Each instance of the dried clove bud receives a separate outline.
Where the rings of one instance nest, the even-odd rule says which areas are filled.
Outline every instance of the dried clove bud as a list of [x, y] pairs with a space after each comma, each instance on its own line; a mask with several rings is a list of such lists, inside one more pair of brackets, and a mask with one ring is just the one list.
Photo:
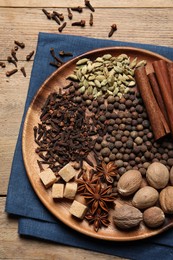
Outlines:
[[0, 62], [0, 67], [5, 68], [6, 66], [4, 62]]
[[18, 46], [15, 46], [14, 49], [16, 52], [18, 50]]
[[93, 24], [93, 15], [94, 14], [90, 13], [90, 18], [89, 23], [91, 27]]
[[29, 53], [26, 57], [26, 60], [29, 61], [32, 57], [34, 54], [34, 49], [33, 51]]
[[57, 15], [53, 14], [52, 17], [53, 20], [57, 22], [57, 24], [61, 25], [60, 24], [60, 23], [59, 19]]
[[19, 70], [16, 69], [12, 69], [14, 70], [8, 71], [6, 72], [6, 76], [9, 77], [14, 74]]
[[76, 22], [72, 23], [72, 26], [79, 26], [84, 27], [85, 25], [85, 20], [81, 20], [80, 22]]
[[50, 62], [49, 65], [59, 68], [62, 64], [62, 63], [55, 62], [57, 63], [53, 62]]
[[61, 33], [66, 26], [67, 24], [65, 21], [62, 25], [62, 27], [61, 25], [58, 29], [59, 33], [60, 31]]
[[68, 14], [68, 18], [71, 20], [73, 17], [73, 15], [70, 9], [71, 8], [67, 8]]
[[17, 59], [15, 50], [12, 49], [11, 52], [12, 57], [13, 57], [16, 62], [19, 60]]
[[23, 42], [15, 41], [13, 42], [18, 46], [23, 49], [24, 47], [25, 49], [25, 44]]
[[52, 56], [58, 63], [63, 64], [63, 61], [56, 56], [55, 53], [54, 49], [52, 48], [51, 47], [50, 52]]
[[63, 57], [66, 56], [72, 56], [74, 55], [70, 52], [64, 52], [63, 50], [59, 52], [59, 55]]
[[8, 55], [7, 60], [9, 63], [13, 63], [15, 66], [16, 68], [17, 66], [17, 64], [15, 60], [14, 61], [10, 55], [9, 57]]
[[59, 13], [55, 11], [53, 11], [54, 16], [55, 14], [62, 22], [64, 19], [64, 15], [61, 13]]
[[20, 67], [22, 68], [20, 69], [24, 77], [26, 77], [26, 72], [24, 67]]
[[42, 10], [43, 12], [49, 20], [51, 19], [51, 15], [47, 10], [43, 8]]
[[95, 12], [95, 10], [93, 6], [91, 4], [89, 0], [85, 0], [85, 6], [89, 8], [92, 12]]
[[117, 29], [117, 25], [115, 24], [114, 23], [111, 27], [111, 29], [108, 35], [108, 37], [111, 37], [113, 34]]
[[72, 11], [76, 11], [80, 13], [83, 11], [82, 7], [78, 6], [79, 7], [75, 7], [71, 8]]

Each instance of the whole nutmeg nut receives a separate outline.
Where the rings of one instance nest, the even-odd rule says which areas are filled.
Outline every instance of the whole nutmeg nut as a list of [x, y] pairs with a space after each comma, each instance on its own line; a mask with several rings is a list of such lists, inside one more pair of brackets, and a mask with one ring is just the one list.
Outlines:
[[142, 181], [142, 177], [141, 173], [137, 170], [130, 170], [126, 172], [120, 177], [120, 178], [117, 184], [118, 192], [123, 196], [127, 196], [131, 195], [137, 191], [140, 187]]
[[173, 187], [171, 186], [167, 186], [167, 187], [163, 189], [160, 193], [159, 199], [160, 203], [160, 205], [162, 209], [164, 212], [165, 213], [169, 214], [173, 214]]
[[157, 190], [152, 187], [148, 186], [145, 186], [137, 191], [134, 196], [132, 200], [132, 204], [139, 209], [145, 209], [155, 205], [159, 197], [159, 194]]
[[129, 229], [138, 226], [142, 220], [142, 213], [136, 208], [132, 206], [126, 205], [124, 205], [119, 208], [116, 207], [114, 212], [113, 219], [115, 225], [120, 228], [126, 230], [124, 229]]
[[165, 219], [165, 215], [161, 208], [155, 206], [150, 208], [149, 208], [144, 211], [143, 216], [143, 220], [145, 224], [149, 227], [154, 228], [156, 228], [160, 226], [164, 223]]
[[170, 172], [170, 182], [172, 186], [173, 184], [173, 167], [172, 165]]
[[150, 165], [147, 170], [146, 174], [146, 178], [150, 186], [154, 187], [156, 189], [160, 189], [165, 188], [168, 183], [169, 179], [169, 172], [166, 166], [159, 162], [155, 162], [151, 164]]

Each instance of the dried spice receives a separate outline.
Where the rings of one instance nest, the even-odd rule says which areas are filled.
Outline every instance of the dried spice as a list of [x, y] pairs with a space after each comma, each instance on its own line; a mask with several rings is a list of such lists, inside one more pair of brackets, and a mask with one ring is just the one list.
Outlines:
[[88, 222], [94, 226], [94, 230], [97, 232], [102, 226], [107, 227], [109, 226], [110, 222], [108, 218], [108, 213], [104, 212], [99, 208], [96, 212], [97, 213], [93, 214], [89, 211], [85, 216], [85, 218]]
[[84, 171], [81, 178], [80, 179], [76, 179], [76, 181], [78, 184], [78, 192], [82, 192], [86, 191], [86, 185], [89, 184], [93, 184], [97, 182], [98, 181], [98, 177], [90, 172], [88, 173], [85, 171]]
[[97, 166], [96, 168], [97, 172], [97, 176], [101, 178], [104, 178], [102, 179], [109, 183], [113, 183], [115, 176], [116, 178], [118, 174], [117, 171], [117, 166], [112, 162], [110, 162], [107, 164], [103, 161], [100, 166]]
[[115, 196], [112, 196], [111, 194], [112, 188], [113, 187], [109, 186], [105, 188], [102, 188], [101, 182], [99, 181], [95, 184], [86, 184], [86, 192], [85, 192], [81, 194], [86, 200], [87, 205], [90, 207], [91, 214], [94, 214], [99, 208], [103, 211], [107, 212], [108, 214], [109, 208], [109, 203], [114, 204]]
[[6, 72], [6, 76], [9, 77], [14, 74], [19, 70], [16, 69], [12, 69], [14, 70], [8, 71]]
[[36, 153], [42, 158], [43, 162], [48, 164], [51, 169], [56, 173], [61, 168], [71, 161], [75, 161], [79, 162], [85, 160], [92, 149], [93, 149], [94, 143], [90, 135], [90, 126], [86, 119], [85, 111], [85, 107], [81, 104], [77, 104], [73, 102], [74, 95], [65, 93], [63, 95], [60, 90], [60, 93], [51, 93], [48, 97], [43, 107], [42, 108], [42, 112], [40, 118], [42, 124], [38, 124], [38, 127], [34, 127], [35, 142], [39, 145], [36, 149]]

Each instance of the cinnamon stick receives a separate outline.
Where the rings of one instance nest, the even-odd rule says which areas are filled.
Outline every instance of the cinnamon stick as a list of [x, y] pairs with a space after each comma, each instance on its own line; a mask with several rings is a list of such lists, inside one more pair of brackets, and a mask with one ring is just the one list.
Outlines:
[[169, 128], [167, 123], [159, 107], [152, 91], [150, 83], [146, 73], [145, 67], [144, 66], [137, 68], [135, 71], [135, 75], [137, 86], [138, 87], [144, 103], [148, 114], [151, 125], [155, 139], [157, 140], [169, 133]]
[[155, 61], [154, 60], [153, 65], [156, 75], [159, 85], [160, 89], [163, 99], [165, 107], [167, 112], [169, 123], [170, 129], [173, 136], [173, 102], [172, 95], [171, 86], [169, 78], [168, 70], [167, 66], [167, 62], [163, 60], [158, 60], [160, 61]]
[[169, 62], [168, 64], [167, 62], [168, 74], [169, 78], [171, 87], [172, 95], [173, 98], [173, 62]]
[[148, 74], [149, 81], [151, 85], [152, 90], [158, 104], [160, 109], [164, 116], [167, 122], [168, 122], [168, 117], [165, 106], [163, 100], [160, 90], [158, 82], [156, 78], [156, 76], [154, 72]]

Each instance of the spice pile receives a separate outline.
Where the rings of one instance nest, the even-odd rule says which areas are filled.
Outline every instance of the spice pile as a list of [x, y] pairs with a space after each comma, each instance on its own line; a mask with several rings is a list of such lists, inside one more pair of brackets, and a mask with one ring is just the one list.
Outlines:
[[[67, 22], [64, 21], [64, 14], [56, 11], [54, 11], [51, 13], [44, 8], [42, 10], [43, 14], [44, 13], [48, 20], [52, 20], [56, 22], [59, 26], [58, 31], [61, 33], [67, 25]], [[90, 1], [86, 0], [84, 0], [85, 7], [89, 9], [92, 13], [90, 13], [89, 21], [89, 25], [92, 26], [93, 26], [94, 23], [93, 18], [94, 20], [93, 13], [94, 11], [95, 13], [95, 8], [91, 5]], [[73, 19], [73, 13], [75, 12], [82, 13], [83, 11], [83, 7], [79, 6], [76, 7], [68, 8], [67, 7], [68, 19], [71, 20]], [[85, 27], [86, 26], [86, 22], [85, 20], [81, 20], [76, 22], [71, 23], [71, 26]], [[108, 38], [109, 36], [110, 38], [117, 29], [117, 25], [112, 23], [110, 31], [108, 34]]]
[[[160, 213], [161, 219], [160, 226], [165, 220], [164, 213], [173, 212], [167, 197], [166, 203], [162, 194], [172, 193], [172, 189], [166, 190], [168, 185], [173, 185], [170, 181], [173, 163], [173, 143], [169, 134], [160, 140], [155, 140], [146, 109], [142, 97], [138, 90], [134, 76], [135, 71], [140, 70], [147, 63], [143, 61], [131, 60], [125, 53], [116, 57], [107, 54], [102, 57], [98, 57], [94, 62], [84, 58], [78, 61], [73, 74], [68, 76], [69, 84], [64, 87], [64, 93], [51, 93], [44, 104], [40, 118], [41, 123], [34, 127], [35, 139], [38, 146], [36, 152], [42, 160], [37, 160], [43, 177], [44, 175], [43, 164], [47, 164], [54, 174], [53, 179], [49, 179], [51, 175], [47, 174], [45, 186], [61, 184], [61, 195], [53, 196], [54, 199], [61, 199], [69, 194], [69, 184], [73, 185], [73, 196], [68, 199], [74, 200], [70, 208], [70, 213], [78, 218], [85, 218], [89, 223], [94, 225], [94, 230], [97, 231], [103, 226], [107, 227], [111, 221], [109, 211], [114, 208], [114, 202], [116, 202], [117, 195], [122, 196], [125, 202], [127, 196], [133, 196], [131, 208], [125, 206], [121, 209], [115, 205], [114, 223], [121, 228], [130, 228], [139, 225], [145, 215], [145, 224], [150, 214]], [[166, 172], [164, 185], [155, 187], [155, 184], [163, 180], [163, 171]], [[76, 200], [76, 194], [83, 196], [85, 205]], [[70, 177], [70, 162], [76, 172]], [[123, 219], [128, 210], [130, 224]], [[144, 211], [156, 206], [162, 207], [155, 209], [143, 214]], [[159, 170], [164, 167], [161, 177]], [[158, 180], [153, 176], [157, 171]], [[150, 223], [145, 225], [156, 227]], [[145, 201], [145, 194], [149, 200]], [[135, 215], [138, 221], [134, 222]], [[171, 210], [167, 210], [170, 205]]]
[[[16, 41], [15, 39], [14, 44], [15, 44], [14, 48], [11, 49], [11, 56], [8, 56], [7, 59], [8, 63], [13, 63], [16, 68], [10, 71], [8, 71], [6, 72], [6, 76], [9, 77], [18, 72], [17, 65], [18, 61], [17, 52], [19, 48], [23, 49], [25, 48], [25, 44], [22, 42]], [[32, 51], [27, 55], [26, 56], [26, 61], [30, 61], [33, 55], [34, 55], [34, 51]], [[26, 72], [24, 67], [21, 67], [20, 70], [22, 73], [25, 78], [26, 76]], [[5, 68], [6, 66], [7, 65], [3, 62], [0, 62], [0, 67]]]

